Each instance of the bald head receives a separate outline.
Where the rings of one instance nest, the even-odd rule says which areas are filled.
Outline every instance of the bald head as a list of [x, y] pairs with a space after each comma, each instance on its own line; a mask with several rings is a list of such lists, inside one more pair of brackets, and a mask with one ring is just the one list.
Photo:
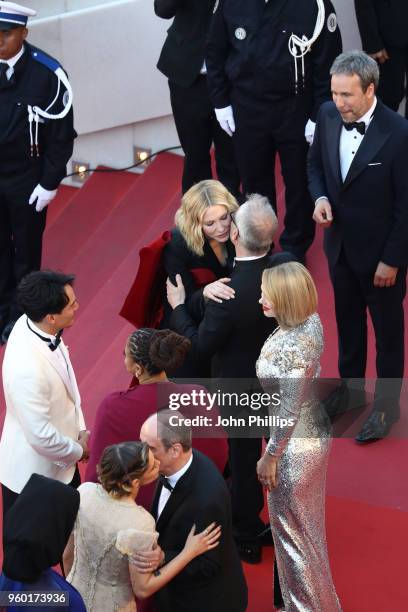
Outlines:
[[249, 196], [247, 200], [239, 209], [235, 215], [235, 219], [238, 230], [236, 239], [238, 244], [250, 255], [257, 256], [265, 254], [268, 252], [278, 228], [278, 223], [277, 218], [267, 198], [258, 194], [254, 194]]
[[[191, 427], [184, 425], [182, 415], [176, 411], [172, 410], [164, 410], [157, 414], [151, 415], [143, 424], [140, 433], [140, 439], [147, 443], [156, 459], [160, 461], [160, 472], [168, 477], [180, 470], [187, 462], [190, 459], [192, 451], [192, 436]], [[177, 423], [177, 426], [170, 425], [169, 420], [172, 416]]]

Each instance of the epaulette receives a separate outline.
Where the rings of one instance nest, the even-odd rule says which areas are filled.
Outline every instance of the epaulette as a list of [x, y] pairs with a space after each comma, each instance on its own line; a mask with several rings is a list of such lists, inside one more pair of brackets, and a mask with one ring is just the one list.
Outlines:
[[54, 73], [58, 68], [62, 68], [58, 61], [52, 58], [38, 49], [31, 50], [31, 55], [33, 59], [43, 65]]

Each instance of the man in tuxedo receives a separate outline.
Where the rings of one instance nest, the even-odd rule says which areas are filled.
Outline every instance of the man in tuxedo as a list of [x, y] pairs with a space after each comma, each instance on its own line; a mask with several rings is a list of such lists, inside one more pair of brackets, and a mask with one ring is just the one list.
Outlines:
[[62, 331], [73, 325], [78, 303], [72, 286], [74, 277], [70, 275], [49, 271], [30, 272], [21, 282], [18, 288], [18, 302], [24, 313], [15, 324], [8, 341], [3, 363], [3, 384], [7, 410], [0, 443], [0, 477], [3, 499], [3, 516], [8, 511], [33, 473], [43, 475], [77, 487], [80, 483], [77, 462], [87, 458], [89, 432], [86, 431], [78, 388], [67, 348], [61, 338]]
[[[221, 302], [209, 301], [206, 306], [202, 322], [198, 325], [190, 315], [184, 304], [185, 295], [180, 276], [176, 277], [177, 288], [168, 281], [168, 301], [174, 309], [171, 318], [171, 328], [192, 340], [193, 350], [206, 357], [213, 357], [213, 373], [216, 378], [253, 380], [252, 391], [257, 391], [255, 365], [264, 342], [276, 326], [276, 320], [265, 317], [258, 302], [261, 290], [261, 277], [265, 268], [294, 259], [283, 252], [270, 257], [269, 250], [277, 230], [277, 218], [267, 199], [259, 195], [252, 195], [232, 217], [230, 236], [236, 251], [235, 263], [229, 286], [235, 290], [235, 298]], [[264, 504], [263, 492], [256, 475], [256, 465], [262, 453], [262, 437], [247, 438], [231, 436], [229, 440], [232, 487], [232, 509], [234, 532], [242, 559], [254, 564], [261, 560], [261, 544], [259, 534], [266, 528], [259, 516]]]
[[[161, 564], [171, 561], [183, 548], [187, 537], [194, 523], [198, 533], [215, 521], [222, 529], [220, 544], [214, 549], [192, 561], [182, 572], [155, 595], [155, 609], [159, 612], [177, 611], [184, 612], [244, 612], [247, 607], [247, 588], [241, 565], [232, 534], [231, 513], [229, 494], [223, 478], [211, 460], [197, 450], [192, 450], [192, 429], [186, 425], [181, 414], [170, 409], [148, 417], [141, 429], [140, 439], [148, 444], [154, 455], [160, 462], [161, 476], [153, 503], [152, 510], [159, 536], [158, 544], [164, 553]], [[150, 553], [139, 553], [134, 560], [141, 570], [152, 562]], [[172, 426], [169, 417], [177, 417], [177, 426]]]
[[220, 128], [210, 101], [207, 86], [207, 74], [205, 60], [205, 44], [215, 0], [154, 0], [154, 9], [157, 16], [166, 19], [174, 18], [160, 56], [157, 67], [168, 79], [171, 105], [178, 136], [185, 155], [184, 168], [182, 180], [182, 188], [183, 194], [194, 184], [202, 180], [212, 178], [210, 151], [213, 142], [215, 147], [215, 156], [218, 178], [236, 198], [239, 194], [240, 179], [234, 157], [233, 147], [230, 137]]
[[376, 337], [376, 351], [377, 380], [373, 409], [356, 440], [363, 443], [385, 437], [399, 417], [399, 397], [404, 368], [404, 322], [403, 301], [406, 290], [406, 272], [408, 260], [408, 124], [402, 117], [385, 106], [375, 97], [379, 79], [379, 70], [376, 61], [361, 51], [354, 51], [338, 56], [331, 69], [333, 102], [324, 104], [319, 113], [315, 138], [309, 154], [309, 187], [315, 203], [314, 220], [325, 229], [324, 245], [334, 292], [339, 343], [339, 371], [342, 379], [365, 378], [367, 350], [367, 307], [370, 313]]
[[[383, 102], [393, 110], [397, 111], [401, 102], [406, 94], [406, 80], [408, 76], [408, 2], [404, 0], [355, 0], [356, 14], [364, 51], [378, 61], [380, 70], [380, 81], [378, 91], [378, 95]], [[405, 111], [405, 117], [408, 118], [408, 105], [406, 102]]]

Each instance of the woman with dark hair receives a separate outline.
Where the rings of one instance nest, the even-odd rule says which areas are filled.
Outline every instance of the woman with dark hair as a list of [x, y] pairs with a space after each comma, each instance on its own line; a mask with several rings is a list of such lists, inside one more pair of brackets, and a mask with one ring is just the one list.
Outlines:
[[[194, 391], [207, 390], [197, 386], [176, 384], [168, 381], [167, 374], [181, 365], [190, 345], [189, 340], [172, 331], [144, 328], [131, 333], [125, 347], [125, 366], [128, 372], [137, 379], [138, 385], [125, 391], [115, 392], [106, 397], [98, 408], [90, 440], [90, 454], [85, 480], [96, 482], [96, 466], [104, 449], [108, 445], [139, 438], [140, 429], [145, 420], [152, 414], [161, 409], [169, 407], [170, 397]], [[222, 473], [227, 459], [227, 443], [223, 430], [217, 430], [217, 439], [193, 438], [193, 446], [211, 458]], [[137, 501], [143, 506], [149, 509], [154, 487], [144, 487]]]
[[[80, 593], [60, 575], [51, 568], [59, 563], [75, 523], [80, 501], [80, 495], [76, 489], [55, 480], [37, 474], [33, 474], [6, 515], [3, 528], [3, 539], [4, 553], [3, 572], [0, 577], [0, 592], [10, 592], [9, 603], [0, 609], [13, 612], [21, 609], [21, 604], [25, 602], [30, 603], [30, 592], [53, 593], [56, 610], [58, 602], [65, 601], [64, 610], [75, 612], [87, 612]], [[45, 604], [50, 601], [40, 599], [36, 604], [36, 610], [48, 611], [55, 608]]]
[[195, 529], [193, 525], [182, 551], [169, 562], [153, 573], [139, 573], [132, 563], [132, 558], [138, 551], [149, 550], [157, 546], [157, 534], [153, 517], [143, 508], [135, 503], [140, 487], [157, 479], [160, 466], [145, 442], [125, 442], [105, 449], [98, 467], [100, 484], [85, 483], [78, 488], [81, 498], [76, 524], [64, 554], [64, 565], [68, 574], [67, 579], [82, 594], [88, 612], [136, 612], [135, 596], [142, 598], [148, 597], [166, 584], [196, 557], [216, 547], [222, 530], [213, 523], [202, 532], [194, 536]]

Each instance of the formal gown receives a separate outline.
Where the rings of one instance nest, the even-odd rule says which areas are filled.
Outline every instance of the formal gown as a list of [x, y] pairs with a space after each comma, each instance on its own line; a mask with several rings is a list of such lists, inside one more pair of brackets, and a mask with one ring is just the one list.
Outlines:
[[268, 494], [268, 504], [280, 581], [286, 612], [337, 612], [341, 610], [332, 579], [327, 549], [325, 527], [325, 491], [327, 466], [330, 448], [330, 425], [314, 393], [314, 379], [320, 375], [320, 357], [323, 347], [322, 323], [316, 313], [301, 324], [288, 330], [277, 329], [265, 342], [256, 366], [257, 374], [265, 391], [272, 388], [276, 393], [276, 379], [279, 379], [280, 405], [273, 409], [273, 414], [281, 419], [292, 420], [292, 426], [279, 427], [279, 421], [275, 419], [276, 426], [272, 428], [268, 448], [278, 459], [278, 485]]
[[130, 500], [113, 499], [101, 486], [94, 483], [85, 483], [78, 488], [81, 496], [80, 507], [74, 529], [74, 559], [72, 568], [67, 579], [82, 595], [88, 612], [136, 612], [135, 597], [131, 585], [128, 565], [130, 556], [139, 550], [149, 550], [157, 543], [158, 534], [155, 530], [155, 521], [147, 511]]

